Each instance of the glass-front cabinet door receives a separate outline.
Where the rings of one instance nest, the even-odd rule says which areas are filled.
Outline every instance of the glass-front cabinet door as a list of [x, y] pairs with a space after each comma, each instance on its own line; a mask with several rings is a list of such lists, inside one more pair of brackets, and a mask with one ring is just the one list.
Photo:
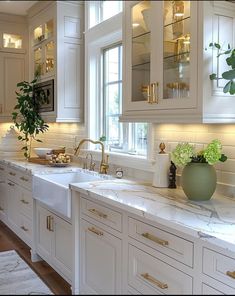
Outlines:
[[125, 55], [124, 62], [125, 69], [124, 74], [124, 111], [130, 111], [162, 109], [192, 108], [196, 106], [197, 96], [197, 7], [197, 1], [143, 1], [126, 1], [125, 17], [124, 50]]

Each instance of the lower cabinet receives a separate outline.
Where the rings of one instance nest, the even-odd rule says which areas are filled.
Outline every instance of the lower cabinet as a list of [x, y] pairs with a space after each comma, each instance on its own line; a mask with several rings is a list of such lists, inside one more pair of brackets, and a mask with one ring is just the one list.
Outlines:
[[5, 167], [1, 165], [0, 168], [0, 220], [4, 222], [6, 222], [7, 212], [7, 200], [6, 196], [7, 192], [6, 187], [7, 187], [6, 182], [6, 177], [4, 171], [5, 171]]
[[192, 294], [193, 280], [190, 276], [158, 259], [139, 249], [129, 244], [128, 257], [129, 258], [128, 263], [128, 285], [134, 288], [142, 294], [181, 294], [179, 295], [188, 294]]
[[107, 294], [121, 294], [122, 292], [121, 278], [122, 274], [122, 241], [118, 238], [94, 224], [90, 223], [83, 219], [80, 219], [80, 236], [81, 240], [80, 261], [80, 294], [98, 294], [102, 295]]
[[49, 264], [66, 280], [71, 283], [72, 273], [72, 260], [73, 256], [72, 251], [72, 228], [71, 224], [64, 220], [47, 209], [41, 206], [37, 202], [36, 209], [36, 252]]

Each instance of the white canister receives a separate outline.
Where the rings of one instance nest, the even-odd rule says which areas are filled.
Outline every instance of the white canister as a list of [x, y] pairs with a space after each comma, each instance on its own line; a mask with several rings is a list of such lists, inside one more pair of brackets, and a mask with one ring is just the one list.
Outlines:
[[169, 176], [170, 159], [170, 155], [167, 153], [160, 153], [156, 155], [156, 161], [155, 166], [153, 179], [152, 186], [157, 187], [165, 187], [167, 188], [169, 184], [169, 179], [168, 174]]

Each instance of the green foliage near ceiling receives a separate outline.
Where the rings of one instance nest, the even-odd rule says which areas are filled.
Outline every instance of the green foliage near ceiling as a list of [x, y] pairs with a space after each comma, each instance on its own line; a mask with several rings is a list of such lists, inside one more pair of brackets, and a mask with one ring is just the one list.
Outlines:
[[218, 43], [211, 43], [210, 42], [209, 47], [216, 49], [217, 49], [218, 52], [217, 57], [218, 58], [223, 55], [228, 55], [227, 59], [226, 57], [226, 62], [230, 69], [229, 70], [222, 73], [221, 77], [218, 77], [217, 74], [213, 73], [210, 75], [210, 79], [212, 80], [216, 80], [223, 79], [227, 80], [227, 82], [224, 87], [223, 90], [224, 93], [228, 93], [232, 95], [234, 95], [235, 93], [235, 49], [232, 49], [230, 45], [228, 43], [228, 46], [226, 50], [222, 49], [221, 45]]

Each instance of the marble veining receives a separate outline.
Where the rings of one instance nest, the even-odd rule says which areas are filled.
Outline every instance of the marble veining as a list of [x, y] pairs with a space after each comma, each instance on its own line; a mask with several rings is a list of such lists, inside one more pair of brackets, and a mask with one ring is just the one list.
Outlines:
[[188, 200], [181, 189], [155, 188], [146, 183], [142, 183], [126, 180], [119, 180], [96, 181], [76, 184], [72, 184], [71, 188], [92, 197], [133, 213], [183, 232], [193, 236], [213, 243], [235, 252], [235, 200], [215, 193], [210, 201], [196, 202]]

